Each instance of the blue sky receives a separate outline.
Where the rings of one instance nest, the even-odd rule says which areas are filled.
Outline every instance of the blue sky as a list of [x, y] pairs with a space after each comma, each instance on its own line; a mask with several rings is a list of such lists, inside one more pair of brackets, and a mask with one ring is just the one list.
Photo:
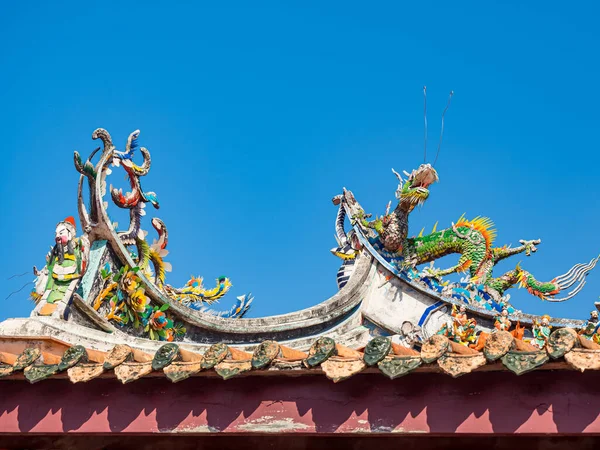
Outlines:
[[[412, 170], [423, 161], [422, 85], [428, 85], [430, 154], [435, 153], [440, 116], [451, 88], [455, 93], [437, 166], [440, 178], [425, 206], [411, 215], [411, 232], [448, 225], [462, 214], [491, 216], [498, 229], [497, 244], [518, 243], [519, 239], [543, 238], [536, 255], [508, 260], [500, 269], [510, 270], [518, 261], [542, 281], [563, 273], [574, 263], [587, 261], [600, 252], [599, 164], [600, 80], [598, 6], [591, 2], [420, 2], [282, 2], [270, 3], [146, 2], [11, 3], [4, 6], [0, 21], [0, 84], [0, 124], [3, 162], [0, 182], [3, 246], [0, 319], [28, 315], [32, 305], [26, 296], [30, 288], [3, 300], [34, 276], [13, 277], [43, 264], [57, 221], [76, 213], [77, 174], [72, 163], [73, 149], [86, 155], [98, 144], [89, 138], [96, 127], [108, 128], [119, 148], [132, 130], [141, 129], [140, 143], [150, 150], [154, 162], [143, 188], [157, 192], [162, 206], [156, 214], [168, 225], [172, 285], [182, 285], [192, 273], [209, 280], [226, 273], [235, 286], [220, 306], [227, 309], [235, 296], [251, 290], [256, 298], [250, 317], [279, 314], [315, 305], [336, 292], [335, 275], [340, 262], [332, 254], [335, 212], [330, 199], [347, 186], [369, 212], [381, 214], [397, 186], [390, 168]], [[565, 304], [546, 304], [519, 289], [512, 292], [514, 305], [531, 313], [585, 318], [600, 294], [600, 270], [595, 270], [582, 294]]]

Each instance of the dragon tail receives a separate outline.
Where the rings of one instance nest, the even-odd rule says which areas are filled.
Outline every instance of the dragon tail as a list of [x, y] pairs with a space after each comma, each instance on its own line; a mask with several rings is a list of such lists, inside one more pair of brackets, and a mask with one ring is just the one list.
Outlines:
[[242, 318], [248, 311], [254, 298], [251, 293], [237, 297], [236, 302], [230, 310], [226, 311], [215, 311], [206, 307], [201, 310], [203, 312], [209, 313], [218, 317], [225, 318]]
[[[600, 260], [600, 255], [587, 263], [582, 263], [574, 265], [568, 272], [555, 278], [549, 282], [540, 282], [533, 277], [529, 272], [522, 270], [519, 275], [519, 282], [521, 287], [525, 287], [529, 293], [547, 301], [556, 302], [560, 302], [568, 300], [581, 291], [585, 285], [587, 276]], [[560, 298], [554, 296], [572, 287], [572, 290], [565, 295], [567, 296]]]
[[548, 300], [548, 297], [552, 297], [559, 293], [561, 290], [555, 279], [549, 282], [541, 282], [535, 279], [535, 277], [528, 272], [523, 270], [518, 276], [518, 280], [520, 287], [526, 288], [530, 294], [538, 297], [543, 300]]

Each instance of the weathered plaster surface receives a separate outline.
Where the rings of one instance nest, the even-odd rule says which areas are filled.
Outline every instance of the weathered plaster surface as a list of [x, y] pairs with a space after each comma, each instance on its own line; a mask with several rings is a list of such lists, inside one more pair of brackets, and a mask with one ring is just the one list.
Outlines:
[[242, 378], [225, 381], [214, 378], [193, 378], [174, 385], [164, 378], [143, 379], [123, 386], [117, 380], [101, 379], [74, 385], [64, 380], [50, 380], [34, 385], [21, 381], [0, 381], [0, 429], [5, 433], [65, 433], [145, 433], [220, 434], [243, 433], [274, 434], [341, 434], [364, 433], [389, 434], [519, 434], [532, 433], [557, 434], [600, 433], [600, 392], [592, 387], [600, 383], [600, 372], [544, 372], [531, 372], [518, 378], [510, 373], [473, 373], [457, 379], [438, 374], [414, 374], [392, 381], [378, 375], [360, 374], [338, 384], [321, 377]]
[[[370, 279], [374, 273], [375, 269], [368, 254], [363, 254], [349, 283], [331, 298], [313, 307], [287, 314], [254, 319], [244, 319], [228, 320], [212, 316], [213, 326], [208, 329], [196, 329], [203, 337], [200, 344], [196, 339], [187, 339], [181, 345], [193, 351], [205, 351], [212, 343], [223, 342], [249, 349], [267, 339], [272, 339], [293, 348], [308, 349], [314, 340], [321, 336], [330, 336], [343, 345], [358, 347], [365, 345], [369, 338], [369, 330], [363, 326], [359, 306], [363, 299]], [[51, 336], [71, 344], [81, 344], [88, 348], [107, 351], [116, 344], [125, 343], [139, 349], [153, 352], [162, 344], [145, 339], [139, 339], [121, 332], [108, 333], [83, 326], [72, 321], [66, 322], [44, 317], [22, 319], [8, 319], [0, 324], [0, 336]], [[191, 311], [187, 318], [193, 323]], [[89, 290], [89, 281], [84, 289]]]
[[[73, 323], [47, 317], [37, 317], [33, 318], [8, 319], [0, 324], [0, 336], [13, 337], [24, 337], [47, 336], [52, 337], [71, 345], [82, 345], [89, 349], [109, 352], [116, 344], [126, 344], [134, 348], [153, 354], [165, 343], [163, 342], [137, 338], [121, 332], [108, 333], [93, 329]], [[352, 347], [362, 347], [370, 340], [369, 330], [361, 325], [360, 316], [357, 312], [339, 324], [333, 329], [298, 339], [280, 341], [280, 343], [298, 349], [307, 350], [315, 340], [322, 336], [329, 336], [334, 338], [338, 343]], [[204, 353], [211, 345], [186, 342], [180, 343], [181, 348], [195, 352]], [[248, 351], [253, 351], [260, 341], [248, 341], [243, 345], [230, 345]]]

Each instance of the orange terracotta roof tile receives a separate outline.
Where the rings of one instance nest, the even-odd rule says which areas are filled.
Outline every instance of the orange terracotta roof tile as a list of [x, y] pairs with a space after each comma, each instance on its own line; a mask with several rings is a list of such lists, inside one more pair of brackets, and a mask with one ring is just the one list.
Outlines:
[[[600, 346], [570, 331], [556, 330], [566, 340], [550, 339], [547, 348], [523, 351], [517, 340], [512, 340], [512, 345], [503, 347], [503, 354], [499, 355], [491, 351], [476, 351], [450, 341], [444, 336], [436, 335], [422, 345], [421, 352], [393, 343], [386, 337], [373, 338], [361, 352], [337, 344], [330, 338], [318, 338], [307, 353], [285, 347], [271, 340], [257, 345], [253, 354], [222, 344], [214, 344], [203, 355], [183, 348], [174, 343], [168, 343], [159, 348], [154, 355], [121, 344], [115, 345], [110, 352], [101, 352], [78, 345], [73, 346], [50, 337], [0, 337], [0, 379], [25, 380], [34, 383], [50, 378], [69, 378], [73, 383], [86, 382], [99, 377], [115, 377], [125, 384], [146, 377], [164, 376], [173, 382], [197, 376], [219, 376], [225, 379], [243, 375], [300, 375], [321, 373], [334, 381], [338, 382], [363, 372], [369, 373], [380, 372], [392, 379], [413, 372], [442, 372], [456, 378], [474, 371], [511, 371], [517, 375], [539, 369], [600, 370]], [[494, 338], [488, 341], [494, 346]]]

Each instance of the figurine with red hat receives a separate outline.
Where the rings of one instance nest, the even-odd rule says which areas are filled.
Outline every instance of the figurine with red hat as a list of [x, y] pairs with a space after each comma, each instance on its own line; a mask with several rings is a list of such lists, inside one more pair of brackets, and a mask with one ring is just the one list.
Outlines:
[[51, 315], [57, 317], [64, 317], [67, 306], [80, 279], [85, 271], [88, 249], [86, 237], [78, 239], [76, 235], [76, 226], [74, 218], [70, 216], [57, 224], [55, 234], [55, 244], [46, 259], [47, 263], [45, 268], [41, 271], [34, 270], [39, 280], [36, 284], [38, 303], [32, 314], [36, 315]]

